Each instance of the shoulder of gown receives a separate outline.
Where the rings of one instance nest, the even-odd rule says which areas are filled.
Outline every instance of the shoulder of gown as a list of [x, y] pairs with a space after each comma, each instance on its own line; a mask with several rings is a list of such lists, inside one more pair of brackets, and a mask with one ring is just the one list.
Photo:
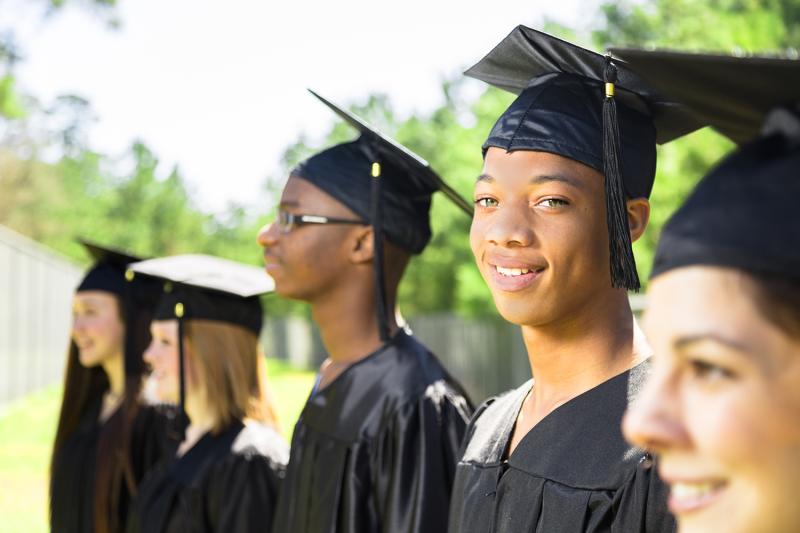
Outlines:
[[234, 441], [229, 454], [212, 466], [198, 487], [197, 495], [208, 523], [213, 525], [213, 530], [233, 533], [255, 531], [269, 531], [274, 516], [276, 500], [288, 460], [288, 446], [280, 435], [272, 428], [259, 423], [248, 422]]
[[376, 437], [387, 420], [410, 406], [426, 403], [440, 410], [455, 409], [461, 418], [468, 420], [473, 407], [463, 389], [447, 372], [435, 356], [423, 345], [411, 336], [401, 332], [379, 350], [352, 366], [331, 384], [309, 398], [302, 415], [302, 423], [320, 433], [342, 442], [353, 442]]

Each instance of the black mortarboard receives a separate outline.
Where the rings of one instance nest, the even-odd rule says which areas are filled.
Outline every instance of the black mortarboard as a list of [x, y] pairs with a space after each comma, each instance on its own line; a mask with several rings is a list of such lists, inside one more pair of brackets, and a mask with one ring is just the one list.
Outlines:
[[76, 292], [96, 290], [111, 293], [118, 297], [123, 311], [125, 326], [124, 364], [126, 376], [137, 377], [141, 375], [143, 368], [142, 354], [149, 343], [149, 325], [160, 291], [160, 285], [150, 280], [136, 278], [128, 268], [130, 264], [142, 260], [133, 254], [87, 241], [79, 240], [95, 261], [77, 288]]
[[767, 112], [779, 105], [790, 105], [797, 101], [800, 90], [800, 71], [795, 60], [776, 57], [742, 57], [714, 54], [690, 53], [662, 50], [647, 51], [634, 49], [612, 48], [613, 54], [622, 58], [653, 85], [666, 94], [689, 107], [698, 118], [738, 144], [751, 140], [759, 135]]
[[421, 253], [431, 238], [429, 215], [432, 193], [440, 191], [470, 216], [472, 212], [471, 205], [442, 180], [424, 159], [369, 125], [362, 119], [313, 92], [309, 91], [345, 121], [360, 132], [358, 140], [337, 145], [312, 156], [292, 170], [291, 175], [307, 180], [335, 198], [350, 209], [365, 222], [372, 225], [375, 236], [375, 277], [381, 338], [388, 339], [387, 314], [383, 270], [382, 237], [413, 254]]
[[208, 320], [222, 322], [245, 328], [258, 336], [262, 327], [263, 315], [259, 295], [272, 291], [275, 286], [271, 278], [260, 268], [212, 256], [197, 254], [187, 254], [146, 260], [130, 265], [134, 272], [163, 280], [164, 291], [156, 308], [154, 320], [179, 320], [180, 405], [183, 410], [185, 397], [184, 354], [183, 344], [184, 320]]
[[86, 248], [94, 261], [93, 265], [87, 272], [77, 288], [77, 292], [95, 290], [111, 293], [121, 298], [125, 296], [127, 285], [125, 275], [128, 264], [141, 260], [139, 258], [122, 251], [107, 248], [85, 240], [78, 241]]
[[639, 282], [631, 247], [625, 199], [649, 196], [655, 175], [656, 159], [655, 143], [665, 143], [699, 128], [702, 124], [681, 105], [662, 96], [623, 63], [525, 26], [517, 26], [503, 41], [465, 74], [519, 95], [495, 124], [483, 146], [484, 154], [489, 147], [498, 147], [508, 151], [525, 150], [551, 152], [577, 161], [604, 173], [612, 282], [615, 287], [638, 290]]
[[682, 100], [715, 128], [737, 142], [750, 140], [725, 159], [704, 177], [689, 197], [663, 228], [654, 262], [653, 277], [673, 269], [693, 265], [705, 265], [730, 267], [756, 273], [800, 279], [800, 212], [797, 208], [800, 188], [800, 61], [765, 57], [747, 57], [655, 51], [620, 50], [619, 54], [628, 59], [665, 93]]

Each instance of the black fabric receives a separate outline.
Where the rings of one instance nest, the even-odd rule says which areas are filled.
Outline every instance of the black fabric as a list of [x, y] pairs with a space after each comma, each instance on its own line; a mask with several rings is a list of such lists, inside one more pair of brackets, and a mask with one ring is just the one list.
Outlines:
[[[381, 211], [383, 232], [388, 240], [411, 253], [418, 254], [425, 248], [431, 237], [429, 214], [432, 193], [436, 190], [434, 185], [416, 177], [407, 164], [381, 154], [381, 174], [382, 184]], [[353, 211], [359, 218], [367, 223], [372, 222], [371, 203], [371, 169], [373, 161], [369, 137], [363, 136], [356, 140], [331, 147], [307, 159], [292, 170], [291, 175], [307, 180], [339, 201]]]
[[670, 97], [688, 106], [703, 123], [709, 125], [739, 144], [754, 140], [760, 133], [765, 115], [776, 106], [790, 105], [798, 101], [800, 82], [799, 60], [774, 57], [738, 57], [714, 54], [689, 53], [663, 50], [646, 50], [611, 48], [612, 52], [626, 61], [651, 84]]
[[126, 296], [126, 283], [125, 274], [127, 265], [140, 259], [123, 251], [115, 250], [86, 241], [79, 241], [87, 250], [94, 260], [94, 264], [87, 272], [75, 292], [96, 290], [110, 293], [122, 298]]
[[[94, 530], [93, 522], [96, 463], [98, 440], [104, 424], [99, 423], [100, 402], [96, 402], [87, 412], [76, 430], [65, 442], [53, 464], [50, 491], [50, 531], [61, 533], [86, 533]], [[131, 462], [135, 484], [139, 484], [151, 468], [171, 452], [173, 444], [166, 436], [166, 429], [170, 415], [165, 409], [141, 406], [138, 411], [131, 430]], [[131, 497], [126, 484], [121, 487], [118, 524], [125, 524]], [[111, 416], [121, 416], [118, 411]]]
[[[534, 79], [496, 122], [483, 146], [484, 153], [489, 147], [498, 147], [508, 151], [529, 150], [549, 152], [575, 160], [603, 173], [603, 102], [605, 98], [603, 82], [571, 74], [551, 73]], [[652, 188], [656, 164], [656, 130], [649, 115], [625, 105], [618, 105], [618, 112], [622, 150], [622, 176], [628, 198], [648, 197]]]
[[674, 269], [694, 265], [704, 265], [736, 268], [755, 273], [800, 279], [800, 211], [797, 207], [800, 194], [800, 146], [794, 141], [780, 134], [774, 134], [746, 145], [726, 159], [703, 179], [685, 202], [663, 228], [656, 252], [652, 274], [653, 278]]
[[453, 381], [433, 355], [413, 338], [401, 332], [379, 350], [351, 366], [327, 386], [310, 396], [294, 430], [290, 460], [273, 531], [299, 533], [441, 533], [446, 530], [447, 514], [458, 451], [472, 407], [458, 384]]
[[[431, 238], [429, 215], [432, 194], [437, 191], [441, 192], [468, 214], [472, 213], [471, 205], [443, 181], [424, 159], [377, 130], [358, 117], [315, 93], [309, 91], [361, 134], [357, 140], [340, 144], [322, 151], [299, 164], [291, 171], [291, 175], [307, 180], [347, 206], [362, 220], [369, 224], [374, 223], [371, 179], [380, 179], [380, 212], [382, 230], [387, 239], [412, 254], [420, 254]], [[380, 164], [380, 176], [373, 176], [373, 163]]]
[[[483, 146], [484, 152], [492, 146], [509, 150], [532, 150], [549, 152], [576, 160], [603, 173], [603, 104], [606, 93], [604, 86], [606, 59], [601, 55], [525, 26], [519, 26], [481, 60], [464, 74], [520, 95], [498, 119]], [[617, 76], [614, 99], [617, 103], [621, 144], [621, 169], [626, 191], [630, 197], [648, 197], [651, 190], [655, 173], [655, 144], [667, 142], [695, 130], [702, 125], [685, 107], [665, 98], [621, 62], [615, 61]]]
[[269, 531], [288, 453], [287, 446], [275, 431], [261, 424], [236, 422], [217, 435], [207, 433], [181, 457], [174, 457], [153, 469], [142, 484], [139, 495], [129, 516], [127, 531], [131, 533], [179, 533], [218, 532], [233, 533]]
[[470, 423], [462, 457], [458, 464], [450, 513], [449, 532], [454, 533], [546, 533], [613, 532], [625, 533], [674, 531], [674, 521], [666, 509], [666, 488], [659, 480], [654, 469], [646, 464], [644, 451], [629, 447], [621, 434], [621, 421], [629, 401], [636, 395], [649, 369], [646, 362], [609, 380], [562, 405], [541, 421], [523, 438], [507, 460], [506, 451], [522, 402], [533, 385], [532, 380], [511, 392], [489, 400], [480, 407]]
[[262, 309], [258, 295], [272, 291], [275, 282], [258, 267], [204, 254], [187, 254], [157, 258], [132, 264], [130, 269], [148, 278], [166, 281], [155, 314], [157, 321], [179, 318], [213, 320], [243, 327], [258, 335], [262, 325]]
[[184, 319], [199, 319], [217, 321], [240, 326], [249, 330], [259, 336], [263, 321], [263, 313], [259, 297], [255, 296], [245, 298], [216, 291], [206, 290], [184, 285], [171, 284], [169, 291], [165, 291], [159, 301], [155, 315], [155, 320], [165, 320], [176, 319], [176, 305], [182, 304], [183, 314]]
[[653, 278], [672, 269], [694, 265], [705, 265], [735, 268], [759, 274], [800, 278], [800, 222], [797, 201], [800, 196], [800, 106], [800, 61], [773, 57], [744, 57], [664, 51], [629, 50], [616, 51], [663, 91], [684, 103], [716, 129], [743, 145], [708, 173], [663, 229], [654, 260]]

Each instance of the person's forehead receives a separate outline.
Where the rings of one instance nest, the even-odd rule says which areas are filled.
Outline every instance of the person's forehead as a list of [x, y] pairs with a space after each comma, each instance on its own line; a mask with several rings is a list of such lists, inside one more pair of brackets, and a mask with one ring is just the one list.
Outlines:
[[647, 335], [667, 341], [680, 338], [715, 333], [734, 339], [770, 328], [753, 301], [753, 281], [744, 273], [730, 268], [707, 266], [691, 266], [673, 270], [651, 280], [648, 292], [648, 304], [643, 323]]
[[73, 304], [78, 305], [102, 305], [114, 303], [116, 300], [116, 296], [108, 292], [96, 290], [91, 290], [87, 291], [80, 291], [76, 293], [73, 298]]
[[[500, 148], [491, 147], [487, 152], [483, 165], [482, 176], [489, 176], [497, 180], [525, 180], [531, 185], [538, 185], [548, 181], [557, 181], [593, 192], [602, 192], [604, 183], [603, 175], [596, 170], [584, 164], [563, 156], [547, 152], [522, 150], [508, 152]], [[557, 178], [553, 180], [541, 179], [545, 177]]]
[[320, 209], [326, 210], [322, 214], [330, 215], [355, 216], [350, 209], [341, 202], [326, 192], [309, 181], [300, 177], [292, 175], [289, 178], [283, 190], [280, 203], [281, 207], [294, 208], [312, 213], [309, 211]]

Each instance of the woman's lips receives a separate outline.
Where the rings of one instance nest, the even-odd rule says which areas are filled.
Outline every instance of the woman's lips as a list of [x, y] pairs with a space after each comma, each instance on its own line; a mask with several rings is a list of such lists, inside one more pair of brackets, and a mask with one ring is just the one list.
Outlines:
[[530, 265], [515, 265], [509, 264], [505, 265], [489, 264], [491, 274], [492, 284], [502, 290], [512, 292], [522, 290], [533, 284], [543, 272], [544, 268]]
[[675, 514], [682, 514], [702, 509], [712, 504], [718, 500], [727, 486], [726, 482], [718, 480], [697, 480], [693, 481], [675, 481], [669, 482], [670, 490], [668, 505], [671, 512]]

